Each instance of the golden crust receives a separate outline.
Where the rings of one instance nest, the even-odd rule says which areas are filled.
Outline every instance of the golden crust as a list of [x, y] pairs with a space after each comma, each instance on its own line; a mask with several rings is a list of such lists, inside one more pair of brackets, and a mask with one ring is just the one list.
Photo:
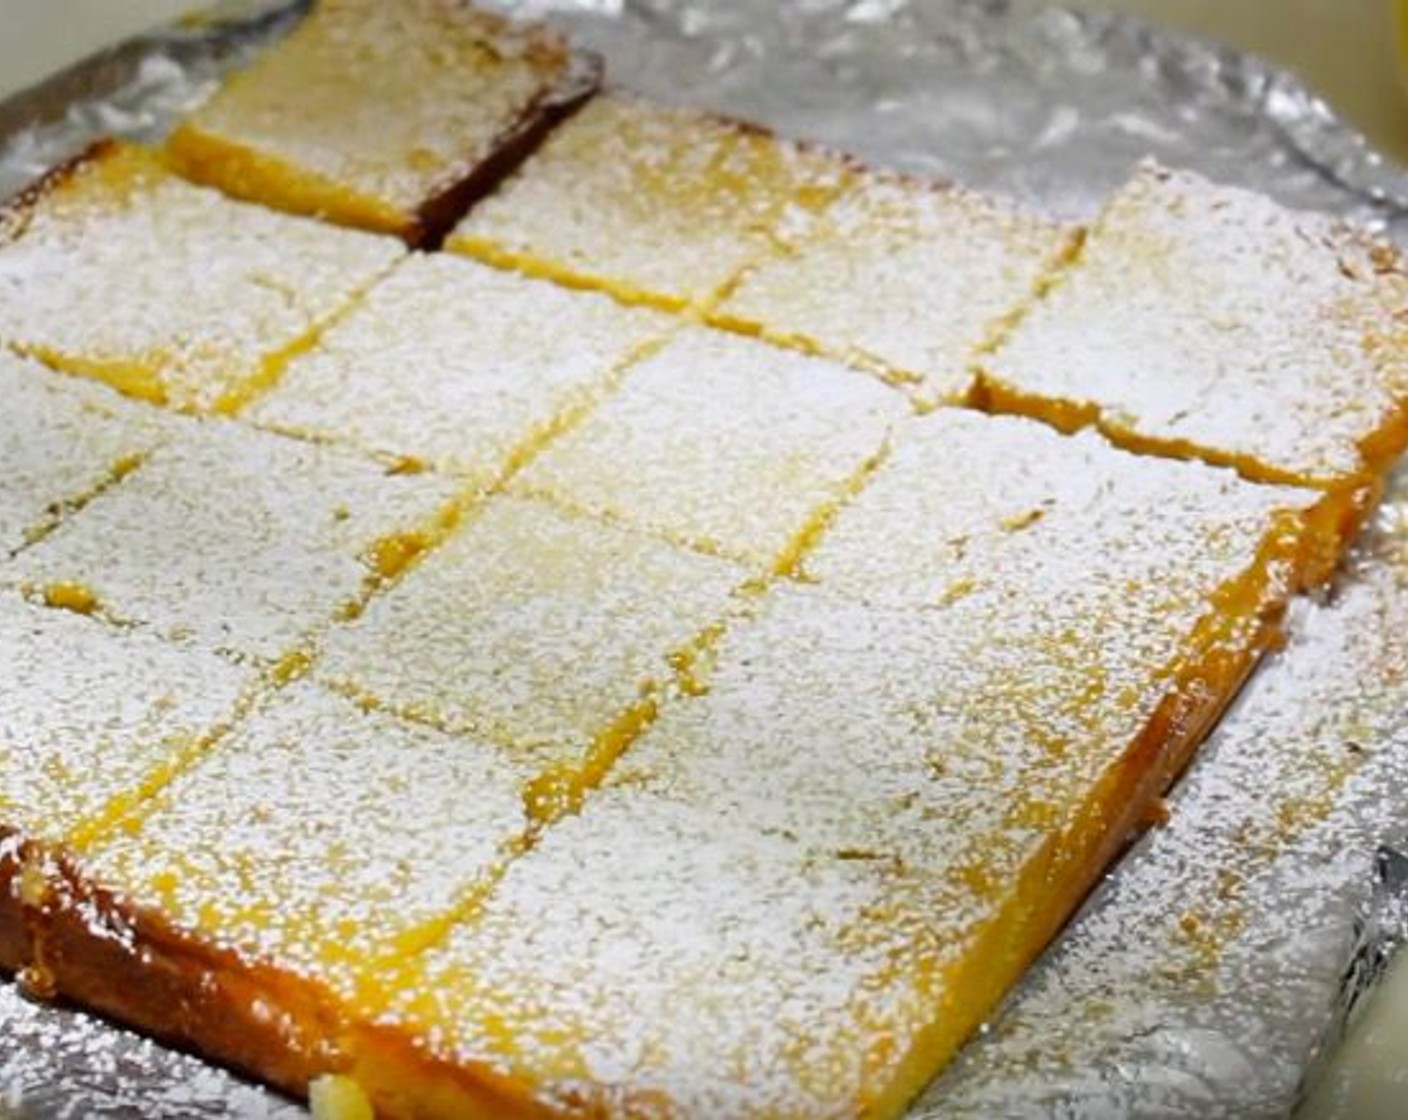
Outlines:
[[297, 1096], [305, 1096], [311, 1079], [339, 1068], [335, 1046], [342, 1031], [335, 1004], [317, 985], [213, 946], [170, 927], [161, 916], [128, 905], [82, 875], [69, 859], [46, 855], [51, 891], [46, 905], [25, 915], [35, 935], [30, 971], [67, 998], [179, 1048], [189, 1049]]
[[1251, 479], [1324, 488], [1356, 487], [1381, 475], [1408, 444], [1408, 364], [1404, 359], [1402, 307], [1408, 296], [1408, 270], [1398, 249], [1339, 219], [1286, 209], [1266, 197], [1147, 162], [1105, 204], [1073, 256], [1048, 272], [1040, 294], [1009, 333], [981, 357], [974, 403], [988, 410], [1034, 416], [1066, 431], [1092, 425], [1126, 450], [1226, 464]]

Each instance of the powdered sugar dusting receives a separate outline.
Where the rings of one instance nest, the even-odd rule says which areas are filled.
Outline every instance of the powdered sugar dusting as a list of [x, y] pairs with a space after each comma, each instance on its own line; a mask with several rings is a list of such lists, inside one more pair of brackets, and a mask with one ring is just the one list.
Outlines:
[[160, 414], [137, 407], [98, 386], [57, 375], [36, 363], [0, 352], [0, 392], [9, 420], [0, 430], [0, 537], [0, 556], [15, 551], [56, 524], [67, 508], [87, 497], [161, 443], [165, 427]]
[[179, 776], [143, 807], [141, 823], [84, 855], [84, 869], [132, 903], [147, 906], [206, 940], [326, 983], [351, 998], [375, 998], [389, 960], [398, 953], [398, 937], [452, 910], [466, 892], [484, 882], [526, 826], [519, 789], [530, 773], [494, 747], [410, 725], [300, 682], [283, 691], [237, 727], [203, 762]]
[[541, 29], [515, 27], [464, 5], [432, 0], [403, 0], [394, 7], [368, 0], [336, 0], [320, 3], [298, 29], [236, 76], [191, 118], [191, 125], [216, 143], [243, 147], [288, 164], [291, 173], [321, 176], [337, 188], [412, 217], [422, 205], [475, 170], [567, 74], [570, 56], [555, 36]]
[[1006, 1010], [933, 1089], [916, 1116], [990, 1117], [1078, 1109], [1082, 1115], [1137, 1117], [1284, 1117], [1295, 1101], [1298, 1079], [1338, 992], [1354, 935], [1355, 915], [1371, 891], [1374, 848], [1401, 838], [1408, 821], [1394, 795], [1408, 778], [1408, 742], [1401, 719], [1408, 702], [1408, 529], [1400, 503], [1389, 503], [1330, 603], [1302, 605], [1289, 646], [1264, 667], [1177, 792], [1170, 825], [1152, 832], [1109, 878], [1082, 916], [1013, 995]]
[[384, 270], [404, 251], [397, 242], [267, 211], [188, 184], [165, 171], [155, 155], [123, 145], [88, 162], [32, 206], [0, 221], [0, 341], [41, 355], [64, 368], [111, 379], [119, 388], [191, 409], [208, 410], [237, 399], [264, 375], [264, 361], [302, 338]]
[[[585, 816], [564, 821], [532, 855], [518, 864], [473, 928], [460, 928], [442, 953], [431, 954], [419, 983], [405, 993], [406, 1014], [426, 1020], [431, 1037], [462, 1057], [530, 1078], [544, 1099], [637, 1114], [831, 1116], [849, 1114], [843, 1093], [859, 1081], [872, 1035], [854, 1019], [854, 1000], [905, 948], [900, 921], [877, 923], [869, 915], [900, 897], [884, 890], [888, 869], [870, 862], [818, 859], [784, 836], [759, 834], [707, 806], [614, 789], [601, 796]], [[881, 1020], [894, 1003], [876, 990], [872, 1013]]]
[[102, 811], [110, 800], [128, 791], [234, 714], [237, 699], [251, 682], [250, 674], [217, 657], [162, 643], [148, 636], [117, 630], [95, 619], [36, 607], [9, 593], [0, 593], [0, 678], [7, 682], [0, 699], [0, 822], [30, 839], [59, 840], [81, 821]]
[[[1052, 904], [1043, 889], [1019, 887], [1049, 845], [1087, 814], [1111, 812], [1092, 793], [1170, 690], [1172, 667], [1202, 655], [1190, 638], [1218, 586], [1252, 566], [1278, 511], [1309, 505], [1313, 493], [1250, 485], [1226, 470], [1126, 456], [1090, 437], [1073, 440], [1026, 421], [944, 412], [928, 419], [936, 446], [961, 447], [962, 476], [898, 459], [874, 482], [979, 496], [925, 509], [937, 539], [973, 538], [991, 593], [902, 607], [836, 596], [826, 577], [817, 589], [776, 586], [726, 632], [700, 694], [669, 704], [578, 817], [560, 823], [510, 869], [478, 916], [427, 957], [393, 1010], [446, 1054], [528, 1081], [545, 1100], [724, 1117], [852, 1115], [885, 1098], [911, 1049], [957, 1044], [985, 970], [1005, 967], [975, 951], [973, 938], [1012, 907]], [[869, 519], [865, 489], [833, 524], [839, 535], [858, 517], [873, 553], [903, 546], [917, 519]], [[1010, 502], [1041, 508], [1052, 526], [1028, 546], [1019, 527], [984, 515]], [[1155, 479], [1180, 502], [1160, 509], [1164, 527], [1143, 549], [1132, 543], [1148, 527], [1148, 488]], [[1111, 521], [1127, 543], [1092, 571], [1089, 545]], [[1022, 453], [1041, 458], [1045, 473], [1026, 472]], [[1067, 576], [1047, 581], [1040, 554]]]
[[684, 551], [634, 531], [557, 511], [544, 502], [496, 497], [392, 591], [373, 602], [362, 619], [328, 634], [325, 654], [315, 671], [324, 679], [380, 703], [450, 728], [475, 731], [551, 759], [580, 761], [596, 734], [621, 712], [671, 678], [667, 654], [684, 647], [723, 611], [728, 595], [746, 574], [734, 564]]
[[1184, 635], [1214, 587], [1244, 568], [1247, 551], [1265, 532], [1267, 517], [1275, 510], [1303, 511], [1317, 500], [1316, 493], [1291, 487], [1247, 486], [1230, 470], [1116, 453], [1094, 432], [1065, 438], [1039, 422], [944, 408], [900, 430], [893, 455], [805, 561], [806, 573], [834, 592], [892, 606], [933, 607], [955, 604], [1002, 614], [1015, 602], [1067, 602], [1073, 627], [1100, 623], [1116, 610], [1126, 578], [1140, 579], [1137, 590], [1164, 603], [1166, 614], [1140, 606], [1140, 617], [1111, 624], [1110, 640], [1140, 641], [1157, 630], [1171, 636]]
[[1221, 457], [1240, 457], [1277, 476], [1331, 484], [1365, 470], [1360, 445], [1395, 418], [1408, 391], [1408, 365], [1402, 357], [1403, 316], [1408, 313], [1408, 280], [1395, 250], [1326, 217], [1288, 212], [1260, 195], [1212, 185], [1195, 175], [1147, 166], [1102, 209], [1077, 263], [986, 365], [995, 381], [1027, 394], [1096, 407], [1110, 427], [1141, 437], [1186, 443]]
[[731, 325], [746, 325], [777, 341], [792, 342], [903, 380], [921, 382], [927, 398], [961, 400], [972, 385], [970, 366], [978, 350], [1011, 314], [1033, 296], [1037, 281], [1069, 236], [1059, 226], [1017, 207], [936, 182], [874, 172], [850, 175], [839, 198], [789, 242], [785, 250], [753, 271], [719, 309], [719, 319]]
[[272, 660], [286, 654], [307, 631], [326, 621], [340, 604], [355, 597], [374, 570], [368, 553], [379, 538], [422, 528], [455, 493], [449, 481], [430, 475], [389, 475], [384, 468], [342, 448], [313, 445], [218, 420], [191, 420], [144, 465], [12, 562], [10, 576], [40, 588], [56, 582], [76, 581], [90, 587], [111, 614], [171, 637], [194, 637], [207, 646]]
[[662, 534], [678, 543], [721, 553], [762, 568], [776, 562], [813, 513], [842, 497], [852, 476], [882, 452], [891, 425], [907, 412], [899, 394], [833, 364], [713, 330], [692, 328], [629, 372], [624, 387], [588, 416], [578, 428], [552, 444], [515, 480], [515, 488]]
[[446, 243], [450, 248], [509, 262], [535, 272], [575, 278], [627, 298], [666, 304], [706, 303], [769, 247], [769, 230], [825, 199], [835, 189], [840, 163], [699, 112], [662, 107], [618, 92], [599, 96], [558, 129], [501, 189], [474, 209]]
[[319, 438], [346, 441], [391, 457], [410, 457], [485, 483], [494, 480], [535, 434], [541, 436], [568, 408], [588, 405], [638, 346], [670, 327], [666, 315], [621, 307], [603, 295], [578, 292], [490, 268], [457, 256], [416, 254], [371, 292], [348, 317], [322, 336], [314, 350], [294, 360], [273, 392], [245, 413], [252, 421]]
[[[592, 18], [601, 37], [623, 44], [631, 34], [656, 36], [652, 49], [638, 50], [642, 75], [690, 97], [730, 98], [747, 112], [766, 102], [797, 119], [868, 144], [881, 153], [929, 165], [952, 160], [974, 175], [1017, 183], [1037, 193], [1090, 198], [1099, 180], [1129, 157], [1129, 145], [1186, 146], [1185, 127], [1202, 160], [1203, 124], [1217, 118], [1214, 160], [1242, 175], [1332, 205], [1348, 205], [1346, 198], [1303, 161], [1286, 161], [1280, 134], [1247, 108], [1252, 95], [1228, 94], [1229, 87], [1261, 95], [1266, 77], [1256, 66], [1200, 48], [1171, 49], [1141, 31], [1052, 11], [1037, 20], [1015, 20], [1006, 6], [959, 4], [940, 8], [826, 3], [802, 6], [698, 5], [629, 6], [628, 18]], [[1204, 1104], [1216, 1094], [1197, 1085], [1246, 1088], [1239, 1100], [1249, 1100], [1253, 1084], [1290, 1077], [1284, 1066], [1258, 1061], [1283, 1020], [1311, 1022], [1300, 997], [1309, 989], [1287, 984], [1285, 999], [1265, 999], [1266, 1021], [1251, 1022], [1248, 1011], [1261, 989], [1250, 983], [1237, 1023], [1235, 1053], [1219, 1029], [1167, 1029], [1183, 1007], [1159, 1008], [1156, 1028], [1135, 1027], [1143, 1046], [1113, 1046], [1114, 1059], [1094, 1066], [1070, 1097], [1096, 1112], [1101, 1101], [1121, 1101], [1116, 1084], [1151, 1083], [1150, 1071], [1167, 1070], [1152, 1099], [1166, 1113], [1190, 1098]], [[117, 1069], [107, 1054], [130, 1054], [114, 1034], [106, 1046], [84, 1029], [84, 1045], [68, 1049], [47, 1029], [38, 1036], [9, 1028], [9, 1003], [1, 1013], [9, 1040], [71, 1060], [19, 1068], [19, 1095], [47, 1110], [46, 1088], [65, 1076], [73, 1093], [73, 1071], [87, 1062], [90, 1083], [128, 1088], [132, 1078], [156, 1077], [154, 1062]], [[139, 1081], [143, 1107], [132, 1106], [131, 1115], [171, 1115], [191, 1116], [216, 1098], [208, 1073], [191, 1064], [185, 1086]], [[1290, 971], [1322, 968], [1305, 962], [1319, 949], [1305, 935], [1275, 942], [1270, 953], [1245, 955], [1246, 970], [1224, 987], [1228, 1003], [1266, 961], [1285, 961]], [[1313, 857], [1291, 869], [1284, 885], [1268, 877], [1266, 900], [1248, 913], [1263, 931], [1284, 928], [1274, 902], [1280, 886], [1317, 891], [1330, 877]], [[852, 890], [810, 873], [806, 879], [825, 912], [812, 923], [819, 927], [870, 888], [864, 883]], [[1088, 1053], [1105, 1058], [1089, 1018], [1057, 999], [1047, 1027], [1087, 1031]], [[1091, 74], [1117, 106], [1119, 128], [1105, 128], [1111, 114], [1091, 107], [1078, 90], [1084, 73]], [[1402, 779], [1370, 783], [1364, 810], [1388, 804], [1403, 786]], [[225, 1109], [237, 1115], [261, 1115], [252, 1093], [221, 1080], [232, 1094]], [[1041, 1086], [1011, 1075], [1014, 1068], [1040, 1068], [1040, 1061], [1017, 1062], [995, 1081], [1010, 1090], [1031, 1090], [1048, 1103]], [[612, 845], [600, 858], [614, 857], [626, 873], [633, 859], [661, 865], [653, 849], [637, 854]], [[779, 886], [776, 903], [787, 927], [807, 926], [789, 893]], [[975, 59], [1002, 94], [994, 101], [963, 69]], [[619, 1074], [621, 1066], [605, 1048], [593, 1051], [590, 1058], [603, 1073]], [[796, 1044], [826, 1077], [833, 1068], [805, 1037]], [[1105, 942], [1110, 955], [1142, 951], [1142, 945], [1112, 935]], [[699, 928], [692, 915], [685, 915], [669, 933], [682, 941]], [[1015, 532], [1034, 528], [1022, 510], [1000, 515]], [[729, 879], [724, 869], [713, 874], [743, 895], [759, 877]], [[786, 1007], [778, 1019], [792, 1024], [808, 1016], [801, 1004]], [[680, 832], [688, 837], [722, 827], [708, 819]], [[1187, 972], [1187, 989], [1197, 994], [1206, 988], [1201, 973]], [[128, 122], [137, 118], [99, 106], [98, 118]], [[1073, 1071], [1052, 1063], [1046, 1084]], [[1250, 771], [1241, 787], [1256, 787], [1261, 775]], [[726, 922], [708, 931], [722, 938], [733, 929]], [[984, 1116], [1004, 1106], [987, 1096]], [[1099, 143], [1091, 144], [1089, 125], [1098, 120]], [[654, 1004], [672, 1016], [679, 1008], [662, 1000]], [[1170, 1061], [1169, 1054], [1188, 1056], [1186, 1067]], [[1024, 152], [1021, 160], [1009, 158], [1015, 142]], [[1052, 177], [1052, 167], [1065, 160], [1065, 173]], [[142, 1043], [152, 1058], [169, 1057]], [[771, 861], [785, 871], [786, 855]], [[1046, 1112], [1018, 1102], [1012, 1108]], [[90, 1115], [97, 1105], [73, 1109]], [[14, 1066], [0, 1057], [6, 1075]], [[854, 1064], [853, 1049], [841, 1058]]]

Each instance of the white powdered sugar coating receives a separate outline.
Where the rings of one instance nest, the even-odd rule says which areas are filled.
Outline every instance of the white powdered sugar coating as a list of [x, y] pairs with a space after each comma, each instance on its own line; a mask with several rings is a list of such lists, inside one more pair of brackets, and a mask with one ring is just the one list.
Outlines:
[[1195, 175], [1146, 165], [1102, 210], [1075, 265], [1028, 315], [1004, 347], [984, 363], [992, 380], [1022, 393], [1096, 408], [1108, 428], [1143, 438], [1174, 442], [1223, 459], [1244, 459], [1271, 477], [1334, 484], [1365, 469], [1359, 445], [1396, 417], [1408, 391], [1408, 363], [1402, 358], [1402, 318], [1408, 311], [1408, 280], [1395, 250], [1326, 217], [1290, 212], [1258, 194], [1213, 185]]
[[120, 387], [196, 411], [228, 406], [263, 376], [266, 359], [300, 341], [396, 260], [403, 250], [398, 242], [271, 212], [189, 184], [166, 172], [156, 156], [128, 146], [117, 146], [88, 161], [32, 203], [0, 218], [0, 340], [71, 370], [110, 379]]
[[[911, 462], [904, 483], [953, 495], [903, 522], [868, 517], [865, 490], [835, 520], [838, 533], [859, 515], [874, 553], [902, 547], [920, 524], [940, 542], [968, 538], [993, 590], [918, 609], [836, 597], [828, 587], [776, 586], [728, 629], [703, 678], [704, 694], [674, 701], [617, 765], [602, 793], [514, 864], [476, 917], [430, 954], [392, 1012], [443, 1054], [524, 1080], [540, 1099], [627, 1115], [630, 1108], [722, 1117], [856, 1116], [881, 1101], [951, 1016], [964, 1033], [963, 1008], [988, 969], [1012, 969], [974, 944], [987, 927], [1072, 902], [1040, 884], [1067, 859], [1085, 858], [1066, 832], [1085, 818], [1121, 812], [1097, 793], [1174, 687], [1173, 671], [1206, 655], [1193, 636], [1221, 584], [1253, 567], [1279, 511], [1301, 509], [1314, 494], [1244, 483], [1229, 471], [1127, 456], [1092, 438], [1064, 438], [1027, 421], [942, 413], [925, 422], [953, 455], [949, 470], [921, 475]], [[1011, 503], [1051, 520], [1037, 556], [1017, 526], [990, 515]], [[1047, 472], [1013, 471], [1006, 459], [1039, 456]], [[1137, 545], [1155, 509], [1164, 523], [1146, 549]], [[1051, 485], [1079, 469], [1096, 479]], [[1118, 551], [1092, 558], [1092, 539]], [[1046, 563], [1068, 577], [1045, 582]], [[1158, 507], [1149, 496], [1181, 496]]]
[[133, 405], [101, 387], [53, 373], [37, 363], [0, 352], [0, 400], [4, 401], [6, 421], [0, 429], [0, 557], [23, 546], [32, 536], [53, 526], [68, 507], [86, 498], [160, 443], [165, 429], [159, 414]]
[[1408, 779], [1408, 740], [1402, 721], [1408, 706], [1408, 521], [1401, 503], [1387, 509], [1329, 603], [1303, 605], [1287, 647], [1263, 667], [1173, 798], [1171, 823], [1150, 833], [1094, 896], [1086, 911], [1015, 992], [989, 1034], [972, 1045], [915, 1110], [916, 1117], [992, 1117], [1045, 1113], [1154, 1118], [1223, 1116], [1267, 1120], [1290, 1113], [1301, 1074], [1343, 984], [1359, 915], [1373, 886], [1373, 854], [1378, 843], [1400, 843], [1407, 824], [1397, 794]]
[[457, 256], [416, 254], [375, 287], [349, 316], [323, 335], [312, 350], [292, 362], [273, 391], [244, 414], [251, 421], [321, 438], [347, 440], [371, 451], [414, 458], [483, 482], [492, 481], [573, 406], [586, 405], [602, 391], [609, 376], [652, 336], [668, 329], [670, 319], [644, 310], [623, 308], [603, 295], [579, 292], [490, 268]]
[[252, 675], [222, 659], [66, 612], [36, 607], [6, 592], [0, 595], [0, 753], [0, 830], [14, 830], [32, 839], [57, 841], [86, 819], [102, 812], [111, 799], [130, 791], [230, 718]]
[[514, 481], [516, 487], [662, 534], [679, 543], [722, 553], [759, 566], [775, 562], [816, 511], [839, 499], [857, 472], [881, 453], [891, 426], [907, 411], [898, 393], [842, 367], [722, 332], [694, 328], [679, 335], [662, 350], [630, 371], [623, 389], [603, 403], [580, 426], [552, 444]]
[[1110, 611], [1119, 611], [1125, 590], [1153, 598], [1139, 604], [1140, 616], [1111, 622], [1110, 639], [1131, 642], [1184, 634], [1214, 587], [1245, 569], [1249, 551], [1262, 539], [1275, 510], [1304, 511], [1318, 500], [1318, 493], [1301, 488], [1248, 484], [1228, 469], [1126, 454], [1091, 431], [1068, 438], [1035, 421], [941, 408], [899, 430], [894, 451], [860, 495], [842, 511], [804, 563], [806, 573], [833, 593], [904, 608], [958, 605], [974, 612], [1030, 614], [1051, 603], [1069, 612], [1069, 625], [1096, 624]]
[[448, 481], [429, 475], [396, 475], [347, 450], [302, 442], [219, 420], [190, 421], [136, 471], [102, 494], [10, 565], [12, 575], [37, 587], [74, 581], [89, 587], [112, 616], [149, 627], [166, 636], [194, 638], [206, 646], [267, 659], [283, 656], [307, 631], [328, 620], [342, 603], [355, 597], [375, 570], [368, 552], [388, 535], [422, 529], [454, 494]]
[[557, 129], [501, 190], [475, 207], [446, 243], [451, 250], [511, 259], [523, 268], [603, 287], [624, 298], [672, 305], [709, 302], [748, 264], [769, 251], [771, 229], [783, 227], [828, 198], [838, 186], [842, 165], [838, 159], [700, 112], [660, 106], [617, 92], [599, 96]]
[[546, 757], [580, 761], [595, 735], [624, 710], [671, 677], [666, 655], [685, 647], [718, 616], [745, 572], [729, 563], [685, 551], [637, 532], [554, 510], [547, 502], [495, 497], [391, 591], [371, 603], [362, 619], [329, 633], [324, 656], [315, 670], [321, 677], [388, 706], [446, 727], [474, 731]]
[[323, 0], [299, 28], [234, 77], [191, 117], [191, 125], [217, 143], [231, 144], [288, 164], [291, 174], [312, 174], [354, 197], [381, 204], [410, 218], [419, 207], [472, 173], [566, 75], [570, 57], [556, 37], [539, 29], [519, 29], [453, 0], [403, 0], [393, 6], [371, 0]]
[[780, 342], [789, 342], [905, 380], [919, 381], [927, 399], [961, 400], [970, 388], [977, 349], [1035, 294], [1037, 281], [1070, 237], [1060, 226], [1007, 204], [939, 183], [877, 172], [850, 175], [841, 196], [782, 252], [753, 271], [719, 309], [722, 319], [733, 325], [745, 324]]
[[181, 774], [143, 807], [140, 827], [126, 828], [84, 854], [83, 869], [132, 904], [157, 910], [166, 920], [211, 942], [326, 983], [353, 999], [357, 991], [374, 991], [400, 951], [398, 938], [449, 911], [502, 861], [526, 826], [519, 789], [528, 775], [495, 747], [367, 711], [306, 681], [291, 685], [246, 719], [196, 766]]

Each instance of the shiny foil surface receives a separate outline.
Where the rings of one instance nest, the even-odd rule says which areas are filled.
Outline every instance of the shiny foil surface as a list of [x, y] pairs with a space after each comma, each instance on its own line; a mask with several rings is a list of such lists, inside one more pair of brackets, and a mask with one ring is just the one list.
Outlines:
[[[1408, 471], [1400, 471], [1381, 510], [1330, 594], [1296, 606], [1287, 647], [1270, 658], [1170, 797], [1170, 820], [1136, 843], [982, 1032], [912, 1109], [916, 1117], [1282, 1117], [1405, 931], [1408, 872], [1396, 851], [1408, 833]], [[1376, 153], [1292, 78], [1235, 51], [1161, 34], [1131, 20], [1014, 0], [719, 0], [539, 0], [512, 9], [549, 17], [607, 60], [609, 81], [677, 102], [721, 109], [854, 152], [876, 164], [936, 173], [1079, 220], [1145, 155], [1265, 192], [1290, 205], [1348, 214], [1408, 242], [1408, 175]], [[0, 105], [0, 194], [8, 194], [100, 134], [157, 139], [220, 78], [294, 23], [301, 6], [245, 0], [116, 48]], [[295, 1117], [301, 1108], [211, 1067], [73, 1011], [34, 1006], [0, 982], [0, 1118]]]

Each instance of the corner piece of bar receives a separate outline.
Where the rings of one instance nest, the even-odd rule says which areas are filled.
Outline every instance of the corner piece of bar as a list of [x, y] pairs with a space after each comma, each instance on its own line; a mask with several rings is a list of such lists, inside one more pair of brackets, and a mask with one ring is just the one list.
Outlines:
[[276, 378], [283, 360], [390, 267], [405, 251], [396, 240], [340, 229], [232, 200], [171, 174], [158, 154], [131, 144], [104, 140], [0, 207], [0, 342], [67, 372], [102, 380], [131, 396], [189, 411], [232, 411]]
[[353, 310], [288, 365], [278, 385], [241, 415], [252, 422], [311, 439], [347, 442], [388, 459], [424, 463], [487, 487], [510, 473], [571, 420], [607, 392], [629, 360], [675, 326], [670, 316], [644, 309], [623, 307], [601, 293], [574, 291], [447, 253], [414, 253]]
[[446, 248], [573, 286], [602, 289], [625, 302], [653, 304], [670, 310], [712, 305], [748, 266], [771, 252], [777, 230], [807, 219], [833, 195], [849, 171], [848, 161], [832, 153], [777, 137], [757, 126], [696, 110], [665, 106], [613, 90], [598, 97], [560, 127], [500, 190], [476, 207], [446, 240]]
[[35, 929], [60, 991], [92, 1007], [235, 1066], [302, 1097], [316, 1076], [336, 1070], [342, 1022], [373, 1013], [388, 1000], [400, 955], [411, 954], [493, 879], [527, 827], [518, 788], [527, 777], [520, 765], [494, 746], [370, 712], [305, 680], [265, 699], [196, 762], [62, 862], [57, 903]]
[[596, 88], [600, 66], [593, 57], [574, 54], [555, 33], [540, 25], [519, 25], [458, 0], [416, 0], [390, 5], [365, 0], [321, 0], [298, 28], [230, 80], [173, 132], [167, 147], [182, 173], [232, 194], [280, 209], [401, 237], [410, 244], [435, 243], [477, 197], [490, 189], [567, 112]]
[[1100, 211], [1073, 266], [1053, 277], [1049, 291], [984, 367], [984, 393], [995, 410], [1030, 413], [1067, 428], [1093, 422], [1124, 446], [1233, 465], [1251, 478], [1326, 487], [1359, 486], [1381, 474], [1408, 442], [1408, 274], [1398, 250], [1340, 221], [1286, 209], [1263, 196], [1148, 163]]
[[34, 904], [43, 887], [26, 881], [25, 865], [34, 844], [49, 848], [66, 843], [84, 822], [100, 818], [115, 804], [131, 798], [194, 751], [233, 716], [254, 675], [218, 657], [179, 647], [68, 612], [35, 606], [10, 593], [0, 591], [0, 675], [6, 683], [0, 702], [0, 970], [14, 970], [30, 964], [20, 906]]

